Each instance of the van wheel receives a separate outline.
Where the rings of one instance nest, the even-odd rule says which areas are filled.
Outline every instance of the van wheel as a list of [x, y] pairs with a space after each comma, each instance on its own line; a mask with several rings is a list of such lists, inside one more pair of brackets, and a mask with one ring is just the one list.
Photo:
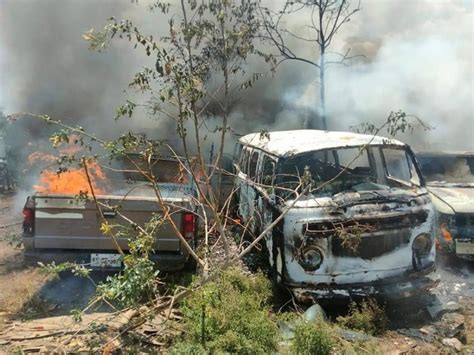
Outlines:
[[195, 259], [191, 256], [190, 256], [188, 260], [185, 263], [183, 267], [183, 271], [185, 271], [195, 273], [197, 269], [197, 263]]
[[292, 296], [288, 289], [281, 284], [281, 281], [278, 280], [276, 269], [273, 267], [271, 270], [271, 277], [272, 291], [274, 307], [276, 311], [278, 311], [283, 308], [286, 308], [289, 304], [290, 299], [291, 301]]

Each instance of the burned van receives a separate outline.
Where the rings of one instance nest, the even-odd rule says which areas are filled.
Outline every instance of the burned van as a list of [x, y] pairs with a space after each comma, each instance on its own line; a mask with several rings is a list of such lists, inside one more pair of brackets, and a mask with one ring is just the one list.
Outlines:
[[436, 230], [438, 249], [441, 253], [452, 254], [467, 260], [474, 260], [474, 152], [421, 152], [416, 155], [427, 182], [427, 188], [431, 195], [435, 209], [437, 213]]
[[280, 216], [284, 215], [264, 237], [274, 285], [288, 288], [299, 301], [312, 301], [323, 298], [374, 296], [392, 297], [411, 296], [435, 286], [437, 281], [432, 276], [435, 266], [435, 246], [433, 237], [434, 219], [433, 206], [411, 149], [403, 142], [376, 136], [350, 133], [312, 130], [286, 131], [249, 134], [239, 140], [239, 157], [236, 163], [236, 186], [238, 190], [238, 213], [247, 230], [256, 235], [262, 232]]

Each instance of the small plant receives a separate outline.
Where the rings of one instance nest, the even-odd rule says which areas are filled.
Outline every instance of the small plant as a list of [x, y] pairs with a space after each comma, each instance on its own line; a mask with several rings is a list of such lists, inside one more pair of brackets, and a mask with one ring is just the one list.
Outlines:
[[373, 299], [369, 299], [359, 304], [354, 302], [350, 304], [349, 314], [346, 316], [341, 316], [337, 318], [337, 322], [343, 327], [362, 331], [368, 334], [375, 335], [381, 334], [385, 331], [387, 323], [387, 317], [383, 308]]
[[92, 270], [87, 268], [85, 264], [79, 264], [72, 262], [65, 262], [57, 264], [53, 260], [53, 262], [49, 264], [45, 264], [39, 261], [38, 264], [40, 271], [48, 275], [52, 275], [54, 278], [58, 278], [60, 273], [67, 271], [69, 271], [75, 275], [81, 277], [90, 279], [90, 273]]
[[158, 289], [159, 283], [157, 279], [158, 273], [154, 266], [154, 263], [146, 257], [130, 257], [127, 255], [124, 260], [124, 269], [118, 274], [107, 278], [106, 282], [98, 285], [97, 290], [98, 296], [109, 300], [118, 302], [122, 307], [131, 307], [136, 306], [141, 302], [150, 299], [158, 293]]
[[323, 355], [330, 354], [335, 344], [331, 327], [322, 321], [316, 322], [303, 322], [297, 325], [295, 329], [295, 336], [292, 345], [292, 349], [295, 354], [307, 355], [314, 354]]
[[169, 348], [168, 354], [173, 355], [179, 355], [183, 354], [196, 355], [205, 354], [206, 352], [205, 348], [199, 343], [187, 340], [188, 341], [184, 341], [176, 343], [174, 345], [170, 350]]
[[177, 353], [184, 349], [191, 353], [198, 353], [203, 349], [210, 353], [264, 354], [274, 352], [276, 348], [278, 329], [276, 324], [269, 316], [270, 311], [271, 287], [267, 278], [260, 274], [249, 276], [244, 274], [241, 270], [236, 268], [223, 272], [219, 279], [209, 283], [191, 295], [185, 302], [181, 310], [184, 316], [186, 337], [174, 345], [171, 352]]

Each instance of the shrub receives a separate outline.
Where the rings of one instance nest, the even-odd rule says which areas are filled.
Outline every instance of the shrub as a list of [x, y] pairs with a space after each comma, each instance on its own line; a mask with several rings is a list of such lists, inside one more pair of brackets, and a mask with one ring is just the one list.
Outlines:
[[387, 323], [387, 317], [383, 308], [373, 299], [369, 299], [357, 305], [354, 301], [350, 306], [348, 316], [341, 316], [337, 318], [337, 322], [342, 326], [348, 328], [362, 331], [368, 334], [375, 335], [381, 334], [385, 331]]
[[195, 355], [205, 354], [206, 352], [203, 346], [199, 343], [194, 342], [187, 340], [188, 341], [183, 341], [175, 343], [168, 351], [167, 353], [171, 355], [180, 355], [184, 354]]
[[330, 326], [322, 321], [315, 322], [303, 322], [297, 325], [295, 329], [295, 336], [292, 345], [292, 349], [296, 354], [307, 355], [314, 354], [323, 355], [330, 354], [335, 344], [333, 335]]
[[[278, 329], [275, 323], [269, 316], [270, 310], [271, 286], [266, 277], [260, 274], [250, 276], [243, 274], [240, 269], [231, 269], [222, 273], [217, 280], [209, 283], [198, 290], [186, 299], [181, 309], [184, 316], [186, 337], [183, 343], [201, 344], [210, 353], [216, 353], [223, 352], [245, 354], [267, 353], [276, 351]], [[173, 347], [173, 351], [184, 345], [178, 343]]]
[[122, 307], [131, 307], [139, 305], [142, 301], [150, 299], [158, 293], [158, 279], [157, 281], [158, 272], [155, 268], [154, 263], [146, 257], [133, 257], [126, 255], [124, 263], [124, 268], [120, 273], [107, 277], [107, 281], [98, 285], [97, 290], [98, 295], [112, 301], [118, 302]]

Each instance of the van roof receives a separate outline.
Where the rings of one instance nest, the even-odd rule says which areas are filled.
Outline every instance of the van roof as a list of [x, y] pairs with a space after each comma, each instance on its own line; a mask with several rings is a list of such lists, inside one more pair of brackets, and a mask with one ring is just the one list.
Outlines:
[[268, 134], [254, 133], [243, 136], [238, 140], [242, 144], [261, 149], [271, 154], [278, 156], [288, 156], [306, 152], [326, 149], [348, 147], [355, 147], [368, 144], [373, 145], [392, 145], [405, 146], [405, 144], [396, 140], [378, 136], [348, 132], [327, 131], [319, 130], [311, 130], [293, 130], [268, 132]]
[[474, 155], [474, 151], [418, 151], [415, 153], [417, 156], [424, 157], [473, 157]]

